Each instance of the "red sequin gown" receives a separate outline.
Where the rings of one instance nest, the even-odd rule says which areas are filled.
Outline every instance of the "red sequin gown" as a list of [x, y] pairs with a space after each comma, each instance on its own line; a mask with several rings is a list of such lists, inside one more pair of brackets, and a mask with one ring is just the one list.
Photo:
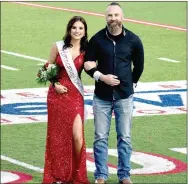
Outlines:
[[[86, 153], [85, 140], [83, 140], [83, 144], [80, 155], [80, 160], [76, 160], [76, 156], [74, 151], [73, 134], [73, 123], [75, 118], [77, 114], [80, 114], [83, 123], [84, 119], [84, 101], [82, 96], [70, 80], [58, 53], [58, 55], [56, 59], [56, 63], [60, 68], [59, 76], [60, 78], [59, 82], [68, 88], [68, 92], [63, 94], [58, 94], [52, 86], [49, 87], [47, 99], [48, 118], [46, 147], [44, 172], [43, 183], [64, 182], [72, 183], [77, 184], [84, 183], [88, 184], [86, 165]], [[84, 55], [80, 54], [74, 61], [77, 71], [81, 73], [83, 66]], [[76, 165], [79, 165], [79, 170], [76, 169]], [[83, 138], [84, 136], [84, 125], [83, 127]]]

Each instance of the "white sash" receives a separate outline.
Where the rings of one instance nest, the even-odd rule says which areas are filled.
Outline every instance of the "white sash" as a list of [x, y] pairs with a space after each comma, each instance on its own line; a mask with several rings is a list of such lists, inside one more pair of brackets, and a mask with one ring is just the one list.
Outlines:
[[68, 48], [67, 49], [63, 49], [64, 41], [62, 40], [57, 42], [56, 43], [57, 47], [62, 61], [64, 66], [71, 81], [74, 85], [79, 91], [83, 97], [84, 99], [84, 89], [82, 83], [80, 79], [76, 68], [72, 59], [71, 53], [70, 52]]

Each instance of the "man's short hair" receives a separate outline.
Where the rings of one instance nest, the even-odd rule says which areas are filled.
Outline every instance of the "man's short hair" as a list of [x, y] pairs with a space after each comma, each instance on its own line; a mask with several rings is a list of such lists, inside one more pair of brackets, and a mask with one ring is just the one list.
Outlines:
[[106, 7], [111, 6], [119, 6], [121, 8], [120, 4], [116, 2], [113, 2], [111, 3]]

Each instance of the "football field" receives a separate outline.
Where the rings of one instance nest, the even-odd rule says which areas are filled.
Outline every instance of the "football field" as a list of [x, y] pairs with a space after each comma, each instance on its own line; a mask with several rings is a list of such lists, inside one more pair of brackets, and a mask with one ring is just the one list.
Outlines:
[[[47, 61], [51, 47], [54, 42], [62, 39], [64, 35], [67, 23], [72, 16], [79, 15], [84, 17], [87, 21], [89, 38], [98, 31], [105, 27], [104, 11], [109, 2], [1, 2], [1, 183], [41, 183], [44, 164], [44, 160], [47, 120], [46, 98], [48, 90], [48, 86], [43, 86], [36, 83], [36, 75], [39, 67]], [[186, 2], [120, 2], [125, 14], [124, 26], [138, 35], [141, 39], [143, 43], [145, 52], [145, 67], [135, 92], [134, 99], [134, 114], [132, 132], [133, 153], [131, 159], [132, 170], [131, 171], [133, 183], [147, 184], [152, 183], [187, 183], [187, 151], [186, 138], [187, 126], [186, 122], [187, 102], [186, 55]], [[85, 90], [85, 104], [88, 111], [88, 115], [85, 124], [85, 137], [87, 148], [87, 169], [90, 182], [94, 182], [93, 173], [95, 169], [92, 151], [94, 136], [92, 101], [94, 86], [94, 80], [83, 71], [82, 78]], [[112, 121], [109, 140], [109, 156], [108, 160], [110, 177], [107, 183], [117, 183], [117, 159], [115, 123], [113, 118]]]

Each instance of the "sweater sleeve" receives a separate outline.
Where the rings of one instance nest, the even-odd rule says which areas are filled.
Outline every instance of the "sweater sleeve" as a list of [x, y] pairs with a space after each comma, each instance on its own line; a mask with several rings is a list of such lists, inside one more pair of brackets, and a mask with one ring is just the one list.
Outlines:
[[142, 42], [139, 38], [138, 36], [136, 40], [134, 43], [133, 53], [132, 57], [133, 63], [133, 71], [132, 73], [133, 83], [137, 83], [139, 79], [142, 74], [144, 67], [144, 50]]
[[[97, 60], [97, 45], [94, 35], [90, 40], [88, 46], [88, 47], [85, 54], [84, 62], [91, 61], [92, 61], [96, 62]], [[92, 75], [96, 72], [94, 71], [97, 71], [97, 68], [92, 68], [91, 70], [87, 71], [84, 69], [86, 73], [92, 77], [94, 76]]]

